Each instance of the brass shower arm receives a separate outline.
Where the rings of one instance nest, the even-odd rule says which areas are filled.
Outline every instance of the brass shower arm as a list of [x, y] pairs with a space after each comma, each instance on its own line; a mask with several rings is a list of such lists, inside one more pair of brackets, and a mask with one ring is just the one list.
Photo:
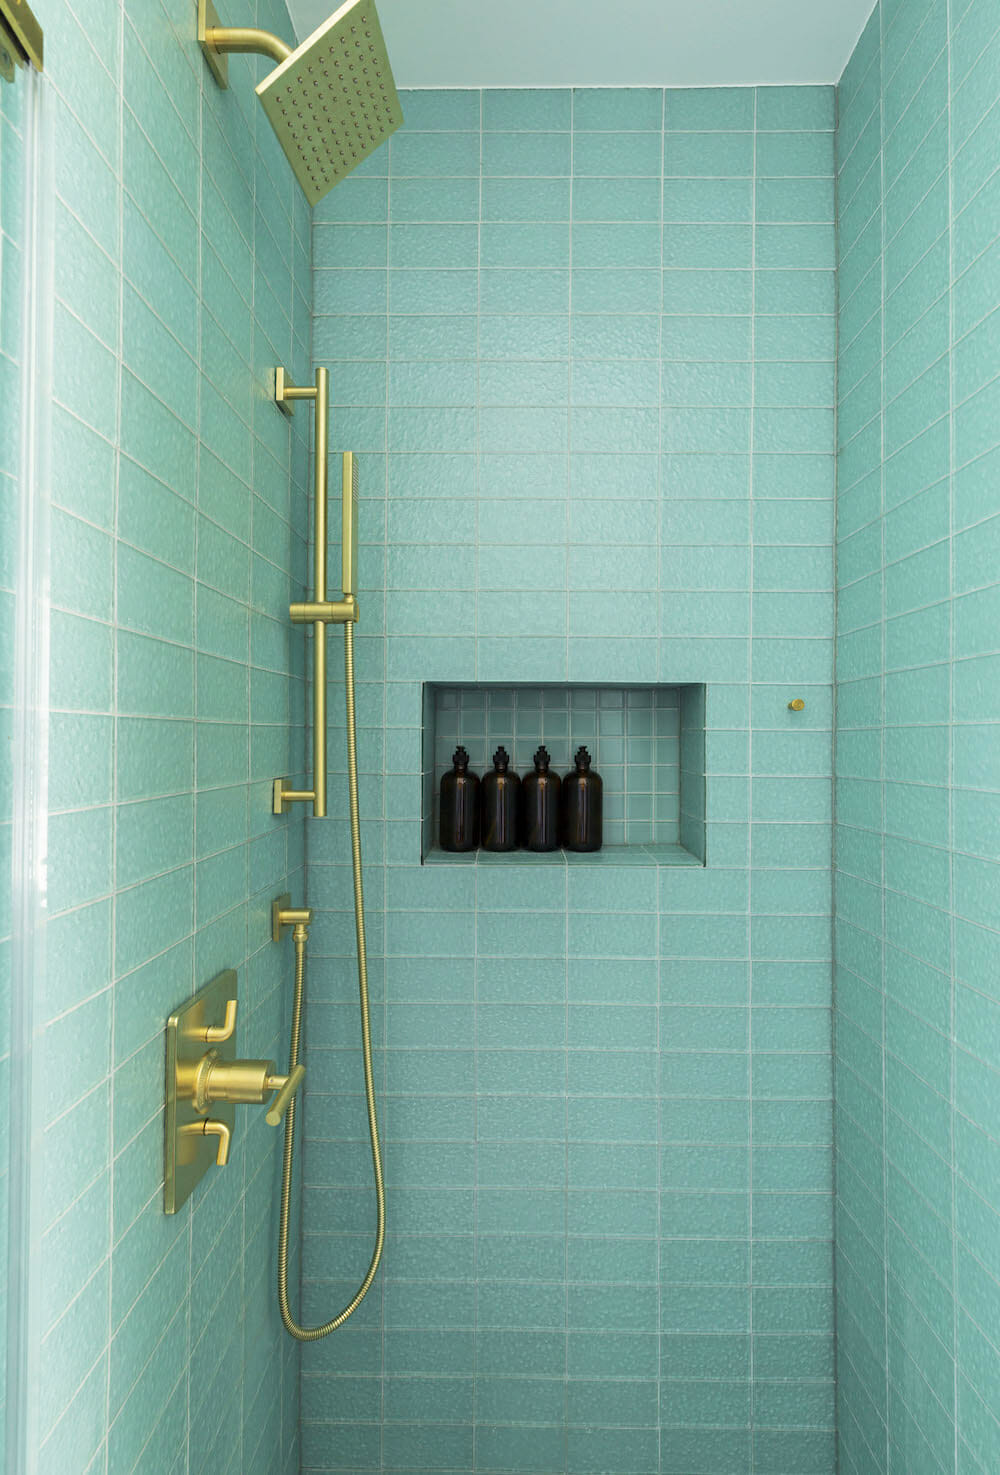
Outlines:
[[280, 65], [292, 55], [292, 48], [272, 33], [253, 27], [233, 27], [220, 25], [213, 0], [198, 0], [198, 39], [209, 66], [220, 87], [228, 87], [228, 53], [262, 54]]
[[280, 64], [292, 54], [292, 48], [275, 35], [258, 28], [246, 27], [212, 27], [205, 30], [205, 43], [219, 52], [230, 53], [261, 54], [269, 57]]

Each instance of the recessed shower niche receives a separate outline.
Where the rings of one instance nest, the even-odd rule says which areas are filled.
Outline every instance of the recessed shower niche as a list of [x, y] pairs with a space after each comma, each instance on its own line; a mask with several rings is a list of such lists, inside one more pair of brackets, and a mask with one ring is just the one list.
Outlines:
[[[422, 805], [422, 860], [434, 864], [561, 862], [576, 864], [704, 865], [706, 860], [705, 751], [706, 687], [702, 684], [628, 686], [449, 684], [425, 683], [423, 690]], [[537, 855], [521, 850], [502, 855], [474, 852], [465, 855], [446, 853], [438, 848], [440, 782], [459, 743], [470, 752], [470, 768], [480, 776], [491, 767], [494, 750], [502, 744], [510, 754], [514, 770], [522, 776], [532, 769], [534, 751], [542, 742], [549, 749], [553, 769], [562, 775], [571, 768], [574, 751], [584, 743], [604, 781], [604, 847], [599, 853], [579, 855], [560, 851]]]

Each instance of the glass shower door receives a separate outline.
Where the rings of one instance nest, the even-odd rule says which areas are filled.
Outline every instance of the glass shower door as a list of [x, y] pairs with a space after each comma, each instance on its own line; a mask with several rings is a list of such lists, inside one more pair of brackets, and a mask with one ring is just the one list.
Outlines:
[[45, 147], [44, 79], [31, 67], [2, 69], [0, 84], [0, 729], [0, 857], [4, 873], [0, 888], [0, 1243], [5, 1263], [0, 1272], [0, 1472], [24, 1475], [38, 1466], [33, 1399], [39, 1268], [36, 1203], [39, 1154], [32, 1129], [34, 1001], [42, 983], [44, 952], [47, 764], [48, 580], [48, 478], [47, 471], [52, 251], [50, 151]]

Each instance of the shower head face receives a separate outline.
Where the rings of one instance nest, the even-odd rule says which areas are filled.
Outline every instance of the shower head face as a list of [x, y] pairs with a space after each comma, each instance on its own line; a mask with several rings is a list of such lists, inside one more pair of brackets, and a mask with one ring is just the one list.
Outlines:
[[377, 148], [402, 124], [403, 118], [376, 9], [373, 0], [348, 0], [255, 89], [310, 205], [314, 205]]

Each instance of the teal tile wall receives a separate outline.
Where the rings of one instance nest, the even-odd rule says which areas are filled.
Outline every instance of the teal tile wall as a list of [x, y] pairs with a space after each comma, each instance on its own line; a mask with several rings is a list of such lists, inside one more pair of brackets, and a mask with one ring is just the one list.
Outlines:
[[997, 327], [1000, 322], [1000, 256], [996, 242], [1000, 124], [1000, 15], [984, 0], [897, 0], [877, 6], [841, 83], [839, 124], [840, 356], [837, 895], [838, 1303], [840, 1468], [844, 1475], [908, 1471], [988, 1473], [1000, 1462], [1000, 1270], [998, 958], [1000, 867], [996, 672], [1000, 502], [997, 484]]
[[[231, 1165], [211, 1174], [176, 1218], [162, 1214], [163, 1024], [169, 1011], [224, 966], [240, 969], [242, 1054], [282, 1057], [287, 1039], [283, 1010], [292, 960], [269, 945], [268, 904], [282, 890], [303, 893], [303, 824], [270, 817], [271, 777], [301, 768], [302, 642], [287, 630], [286, 604], [304, 580], [308, 419], [288, 423], [268, 399], [269, 373], [281, 361], [299, 378], [309, 373], [310, 218], [252, 92], [257, 62], [236, 61], [229, 92], [219, 92], [201, 60], [189, 0], [41, 0], [54, 151], [55, 301], [51, 584], [52, 618], [48, 969], [38, 1006], [42, 1026], [44, 1224], [40, 1472], [273, 1472], [297, 1470], [297, 1354], [280, 1329], [272, 1291], [279, 1142], [259, 1114], [243, 1113]], [[261, 0], [247, 18], [286, 36], [292, 27], [279, 0]]]
[[[316, 211], [314, 353], [333, 372], [335, 445], [360, 453], [362, 550], [358, 644], [360, 760], [378, 1078], [384, 1127], [390, 1229], [383, 1272], [357, 1318], [333, 1340], [304, 1349], [302, 1446], [304, 1470], [829, 1474], [833, 1469], [830, 881], [835, 300], [832, 89], [426, 92], [404, 96], [405, 127]], [[706, 684], [708, 866], [420, 866], [422, 683]], [[310, 900], [317, 910], [310, 984], [303, 1298], [307, 1317], [326, 1317], [353, 1291], [370, 1255], [373, 1211], [361, 1085], [342, 731], [331, 738], [333, 819], [310, 828]]]
[[[0, 1247], [8, 1244], [8, 1195], [10, 1148], [8, 1101], [11, 1042], [12, 822], [13, 791], [12, 750], [13, 655], [18, 526], [16, 489], [18, 472], [22, 314], [20, 300], [21, 278], [21, 215], [26, 143], [23, 93], [0, 87], [0, 673], [0, 731], [2, 738], [0, 765], [0, 860], [4, 879], [0, 889]], [[0, 1449], [5, 1448], [6, 1428], [7, 1311], [7, 1275], [0, 1277], [0, 1396]]]

